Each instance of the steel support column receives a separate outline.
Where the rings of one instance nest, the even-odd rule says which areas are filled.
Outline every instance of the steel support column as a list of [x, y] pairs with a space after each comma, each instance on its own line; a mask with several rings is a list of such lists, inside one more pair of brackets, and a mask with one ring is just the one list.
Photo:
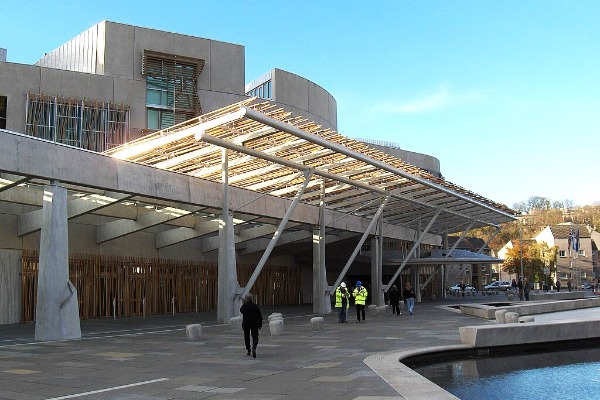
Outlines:
[[369, 225], [363, 234], [357, 245], [351, 255], [332, 287], [336, 289], [344, 277], [366, 239], [372, 230], [374, 226], [378, 221], [379, 216], [383, 211], [390, 197], [388, 194], [384, 199], [381, 205], [378, 209]]
[[[438, 209], [430, 221], [425, 229], [420, 235], [407, 255], [392, 278], [391, 277], [390, 282], [394, 282], [402, 271], [408, 262], [410, 258], [419, 246], [421, 242], [425, 237], [442, 211], [442, 209]], [[384, 292], [388, 292], [391, 287], [390, 285], [386, 285]], [[415, 287], [418, 289], [418, 286]]]
[[244, 289], [242, 294], [242, 298], [250, 291], [267, 260], [286, 226], [288, 221], [300, 200], [313, 175], [313, 169], [304, 172], [305, 180], [302, 186], [298, 190], [290, 206], [286, 212], [271, 240]]

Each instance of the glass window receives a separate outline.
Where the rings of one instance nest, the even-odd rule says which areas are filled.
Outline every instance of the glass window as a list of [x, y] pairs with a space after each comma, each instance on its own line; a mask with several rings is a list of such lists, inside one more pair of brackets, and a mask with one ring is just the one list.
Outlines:
[[5, 129], [6, 129], [7, 113], [7, 97], [5, 96], [0, 96], [0, 128]]
[[160, 90], [152, 89], [148, 88], [150, 89], [147, 89], [147, 98], [146, 100], [147, 104], [154, 105], [160, 105], [162, 104], [161, 100], [162, 96], [162, 92]]
[[159, 128], [159, 111], [157, 110], [148, 109], [148, 120], [147, 125], [149, 129], [153, 129], [158, 130]]
[[566, 257], [566, 251], [564, 250], [559, 250], [559, 257], [563, 258]]
[[578, 252], [579, 255], [581, 256], [585, 256], [585, 250], [580, 249]]

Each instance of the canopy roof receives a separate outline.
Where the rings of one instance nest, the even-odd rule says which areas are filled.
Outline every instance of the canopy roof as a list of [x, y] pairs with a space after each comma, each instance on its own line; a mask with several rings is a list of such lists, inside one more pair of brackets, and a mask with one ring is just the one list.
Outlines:
[[228, 149], [228, 184], [262, 193], [292, 199], [308, 175], [311, 179], [300, 201], [318, 206], [324, 192], [326, 208], [359, 216], [372, 217], [385, 198], [389, 197], [383, 213], [383, 220], [387, 223], [421, 230], [440, 209], [440, 214], [431, 226], [429, 233], [452, 233], [488, 225], [495, 225], [513, 220], [516, 213], [504, 205], [492, 201], [435, 176], [417, 167], [373, 148], [359, 141], [345, 137], [300, 116], [296, 116], [277, 105], [252, 98], [201, 116], [164, 130], [153, 133], [105, 152], [110, 156], [221, 183], [223, 166], [222, 161], [223, 148]]

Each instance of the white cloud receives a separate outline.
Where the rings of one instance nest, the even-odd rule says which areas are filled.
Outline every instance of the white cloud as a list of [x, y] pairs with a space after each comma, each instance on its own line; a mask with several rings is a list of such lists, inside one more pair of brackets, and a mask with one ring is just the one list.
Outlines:
[[370, 108], [370, 112], [392, 114], [415, 113], [421, 113], [450, 107], [478, 100], [482, 97], [481, 93], [474, 92], [456, 93], [452, 92], [445, 86], [441, 86], [433, 93], [427, 96], [420, 98], [406, 100], [392, 101], [386, 101], [376, 104]]

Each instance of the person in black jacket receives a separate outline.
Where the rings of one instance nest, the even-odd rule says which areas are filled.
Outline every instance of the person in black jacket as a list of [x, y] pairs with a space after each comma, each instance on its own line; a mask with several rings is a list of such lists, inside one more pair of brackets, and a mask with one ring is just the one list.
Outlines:
[[390, 306], [391, 304], [392, 308], [393, 315], [401, 315], [399, 304], [400, 300], [400, 292], [398, 289], [396, 285], [392, 285], [392, 286], [389, 292]]
[[[244, 338], [248, 357], [251, 353], [254, 359], [256, 357], [256, 350], [259, 338], [259, 331], [262, 327], [263, 318], [259, 307], [254, 303], [252, 294], [248, 293], [244, 298], [244, 304], [241, 306], [240, 311], [243, 317], [242, 326], [244, 333]], [[252, 347], [250, 347], [250, 334], [252, 337]]]

